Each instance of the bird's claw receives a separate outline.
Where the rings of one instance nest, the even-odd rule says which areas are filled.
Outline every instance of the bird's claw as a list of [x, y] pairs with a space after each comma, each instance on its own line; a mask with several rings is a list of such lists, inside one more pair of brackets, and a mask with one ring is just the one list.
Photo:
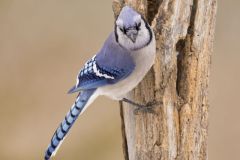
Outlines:
[[158, 104], [159, 106], [159, 103], [155, 101], [150, 101], [152, 102], [149, 102], [145, 105], [137, 106], [139, 107], [135, 109], [134, 114], [136, 115], [142, 112], [145, 113], [157, 114], [156, 113], [154, 109]]
[[125, 98], [124, 97], [122, 101], [126, 102], [137, 107], [134, 111], [135, 116], [136, 115], [140, 113], [140, 112], [147, 113], [156, 114], [156, 111], [155, 113], [154, 107], [158, 106], [156, 105], [160, 105], [163, 103], [161, 102], [153, 101], [149, 102], [145, 105], [144, 105], [137, 103]]

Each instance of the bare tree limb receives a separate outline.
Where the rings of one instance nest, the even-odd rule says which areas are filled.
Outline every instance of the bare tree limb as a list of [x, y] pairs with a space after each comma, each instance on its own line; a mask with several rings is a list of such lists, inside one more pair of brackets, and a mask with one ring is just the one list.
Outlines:
[[129, 98], [139, 103], [146, 104], [150, 102], [159, 102], [152, 109], [153, 111], [142, 110], [128, 104], [124, 103], [121, 106], [122, 128], [125, 160], [167, 160], [180, 159], [203, 160], [207, 159], [208, 112], [209, 107], [208, 96], [209, 73], [210, 67], [211, 55], [213, 51], [213, 43], [216, 14], [216, 0], [118, 0], [114, 0], [112, 5], [116, 17], [124, 5], [130, 5], [145, 16], [154, 29], [157, 43], [157, 53], [155, 65], [140, 84], [130, 93]]

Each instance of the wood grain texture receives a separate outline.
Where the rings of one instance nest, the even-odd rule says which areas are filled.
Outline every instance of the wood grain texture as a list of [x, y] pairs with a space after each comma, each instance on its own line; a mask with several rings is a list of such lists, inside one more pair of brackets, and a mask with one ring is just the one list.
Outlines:
[[155, 64], [143, 80], [127, 97], [138, 103], [147, 104], [153, 102], [158, 102], [150, 109], [140, 109], [125, 103], [121, 105], [123, 145], [125, 160], [171, 160], [175, 159], [182, 160], [188, 159], [193, 160], [203, 160], [207, 159], [208, 114], [209, 107], [208, 96], [209, 73], [210, 69], [211, 55], [213, 51], [213, 43], [216, 14], [216, 0], [114, 0], [112, 5], [116, 17], [124, 5], [130, 5], [142, 14], [152, 26], [156, 36], [157, 54]]

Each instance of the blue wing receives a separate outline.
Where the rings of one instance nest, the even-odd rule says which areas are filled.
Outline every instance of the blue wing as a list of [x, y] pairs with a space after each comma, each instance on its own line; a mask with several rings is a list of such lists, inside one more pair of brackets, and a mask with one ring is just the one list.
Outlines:
[[77, 78], [77, 82], [75, 86], [70, 89], [68, 93], [72, 93], [77, 92], [81, 90], [85, 90], [97, 88], [102, 86], [116, 83], [130, 75], [134, 69], [135, 65], [135, 64], [130, 54], [127, 50], [123, 48], [116, 42], [114, 34], [111, 34], [105, 43], [103, 47], [99, 53], [87, 62], [81, 70]]

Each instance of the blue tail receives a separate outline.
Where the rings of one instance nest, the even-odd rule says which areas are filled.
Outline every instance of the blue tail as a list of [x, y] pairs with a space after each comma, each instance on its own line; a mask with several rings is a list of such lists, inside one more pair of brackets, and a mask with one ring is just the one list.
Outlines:
[[82, 112], [89, 99], [92, 95], [94, 93], [95, 89], [91, 89], [93, 90], [87, 90], [80, 92], [75, 102], [70, 110], [65, 117], [65, 118], [55, 132], [48, 147], [48, 148], [45, 153], [45, 160], [49, 160], [56, 150], [57, 152], [58, 147], [60, 147], [60, 143], [61, 143], [68, 132], [81, 112]]

